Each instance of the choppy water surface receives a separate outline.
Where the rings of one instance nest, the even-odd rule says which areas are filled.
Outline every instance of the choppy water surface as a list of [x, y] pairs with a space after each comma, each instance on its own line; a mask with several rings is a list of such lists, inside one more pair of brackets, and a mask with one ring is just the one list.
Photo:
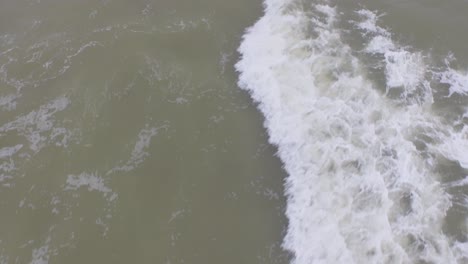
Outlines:
[[261, 1], [115, 0], [57, 0], [17, 1], [9, 0], [0, 4], [0, 263], [295, 263], [468, 263], [468, 50], [467, 46], [468, 2], [460, 0], [438, 1], [395, 1], [269, 0]]
[[261, 12], [261, 3], [245, 1], [76, 1], [41, 0], [37, 1], [0, 1], [0, 263], [204, 263], [287, 263], [287, 255], [280, 248], [285, 223], [282, 183], [284, 173], [262, 126], [262, 119], [246, 94], [238, 88], [233, 65], [244, 28], [253, 23]]
[[466, 1], [360, 1], [356, 4], [326, 1], [266, 0], [264, 15], [246, 34], [240, 49], [243, 57], [236, 66], [240, 73], [240, 86], [249, 91], [264, 115], [271, 142], [277, 146], [288, 175], [286, 182], [288, 228], [283, 247], [294, 253], [293, 263], [468, 263], [467, 185], [468, 181], [468, 88], [466, 34], [461, 33], [468, 24]]

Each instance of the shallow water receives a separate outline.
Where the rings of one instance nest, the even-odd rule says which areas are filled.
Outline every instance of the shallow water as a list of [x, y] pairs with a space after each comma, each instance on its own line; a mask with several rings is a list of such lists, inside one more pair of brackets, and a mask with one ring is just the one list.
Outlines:
[[468, 261], [467, 227], [468, 205], [466, 201], [468, 166], [468, 87], [465, 36], [462, 31], [468, 24], [466, 15], [467, 3], [458, 1], [361, 1], [357, 3], [332, 1], [267, 0], [264, 16], [247, 32], [239, 50], [243, 57], [236, 66], [240, 74], [240, 87], [250, 92], [265, 117], [271, 143], [276, 145], [288, 175], [286, 182], [288, 228], [283, 247], [294, 253], [293, 263], [464, 263]]
[[399, 1], [269, 0], [261, 1], [181, 0], [86, 0], [9, 0], [0, 2], [0, 263], [281, 263], [468, 263], [468, 51], [467, 47], [468, 5], [464, 0], [434, 1]]
[[0, 6], [0, 144], [0, 263], [271, 263], [286, 263], [288, 256], [280, 247], [286, 224], [284, 213], [285, 202], [282, 185], [285, 174], [278, 159], [274, 155], [276, 150], [268, 144], [261, 117], [246, 94], [238, 89], [233, 65], [237, 59], [236, 51], [245, 27], [253, 23], [261, 12], [261, 3], [248, 1], [125, 1], [43, 1], [1, 1]]

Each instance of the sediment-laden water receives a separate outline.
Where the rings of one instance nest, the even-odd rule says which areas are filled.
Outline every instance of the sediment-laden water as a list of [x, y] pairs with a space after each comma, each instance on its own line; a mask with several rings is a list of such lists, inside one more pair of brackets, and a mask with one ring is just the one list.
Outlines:
[[245, 28], [254, 23], [261, 14], [261, 1], [78, 1], [72, 0], [10, 1], [0, 1], [0, 264], [109, 263], [287, 263], [288, 255], [280, 247], [286, 224], [283, 184], [285, 173], [273, 147], [268, 144], [262, 118], [246, 93], [238, 89], [234, 63], [238, 60], [236, 51]]
[[468, 50], [467, 46], [468, 2], [460, 0], [438, 1], [399, 1], [269, 0], [261, 1], [117, 0], [8, 0], [0, 2], [0, 264], [19, 263], [43, 264], [62, 263], [188, 263], [192, 264], [287, 263], [468, 263]]
[[468, 125], [468, 67], [466, 37], [462, 32], [468, 24], [468, 3], [460, 1], [359, 1], [355, 4], [330, 1], [266, 0], [264, 15], [246, 34], [239, 50], [243, 57], [236, 66], [240, 74], [239, 86], [249, 91], [266, 118], [265, 125], [288, 174], [286, 182], [288, 227], [283, 246], [294, 254], [293, 263], [468, 263], [467, 225]]

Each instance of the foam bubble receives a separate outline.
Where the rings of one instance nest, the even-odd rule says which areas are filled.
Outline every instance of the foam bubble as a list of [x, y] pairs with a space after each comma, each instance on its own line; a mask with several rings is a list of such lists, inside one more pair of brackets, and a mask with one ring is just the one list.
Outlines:
[[440, 82], [449, 85], [449, 93], [448, 97], [450, 97], [454, 94], [464, 95], [468, 95], [468, 73], [457, 71], [451, 68], [449, 68], [445, 71], [437, 74], [440, 79]]
[[[459, 242], [444, 234], [442, 230], [448, 210], [452, 205], [451, 196], [439, 181], [441, 177], [437, 171], [437, 155], [454, 154], [450, 157], [463, 163], [462, 150], [466, 139], [427, 110], [432, 100], [425, 100], [421, 103], [402, 104], [380, 93], [366, 76], [365, 68], [347, 44], [342, 41], [340, 29], [336, 26], [339, 16], [335, 7], [324, 5], [313, 5], [310, 10], [296, 5], [296, 1], [266, 0], [265, 14], [245, 35], [239, 50], [242, 56], [236, 67], [240, 74], [239, 85], [250, 92], [265, 117], [265, 125], [269, 132], [270, 142], [278, 146], [278, 152], [288, 174], [286, 182], [288, 229], [282, 246], [294, 253], [293, 263], [411, 263], [415, 262], [454, 263], [463, 255]], [[360, 11], [366, 18], [360, 27], [366, 37], [371, 37], [367, 52], [379, 55], [384, 62], [388, 89], [402, 85], [407, 95], [421, 92], [424, 99], [432, 97], [425, 80], [426, 68], [422, 54], [400, 46], [391, 39], [391, 34], [376, 24], [377, 15], [369, 11]], [[460, 145], [460, 152], [452, 149]]]
[[3, 182], [7, 180], [12, 178], [12, 172], [17, 169], [16, 168], [15, 163], [13, 159], [13, 155], [14, 155], [23, 147], [22, 143], [12, 147], [5, 147], [0, 149], [0, 182]]
[[107, 175], [120, 171], [128, 172], [138, 167], [146, 158], [150, 154], [146, 151], [150, 145], [152, 138], [158, 134], [161, 129], [168, 130], [168, 124], [164, 124], [158, 127], [145, 128], [140, 131], [136, 142], [130, 155], [130, 157], [127, 161], [120, 165], [119, 165], [108, 172], [107, 171]]
[[32, 250], [32, 259], [30, 263], [31, 264], [48, 264], [50, 259], [50, 254], [49, 245], [51, 240], [50, 237], [48, 237], [44, 245], [38, 248]]
[[0, 107], [7, 111], [11, 111], [15, 109], [16, 107], [16, 99], [20, 96], [16, 94], [11, 94], [6, 96], [0, 97]]
[[12, 156], [20, 150], [23, 146], [22, 144], [19, 144], [12, 147], [5, 147], [0, 149], [0, 159], [8, 158]]
[[79, 175], [70, 175], [67, 177], [66, 186], [65, 190], [76, 190], [82, 187], [86, 187], [90, 191], [96, 191], [101, 192], [105, 194], [110, 193], [112, 190], [104, 184], [104, 179], [94, 174], [83, 173]]
[[426, 93], [430, 91], [423, 86], [427, 69], [421, 52], [412, 52], [406, 48], [398, 45], [391, 39], [391, 33], [377, 24], [379, 16], [370, 10], [362, 9], [356, 12], [364, 19], [357, 24], [358, 28], [362, 30], [365, 37], [371, 37], [370, 41], [365, 49], [368, 53], [380, 55], [384, 57], [387, 89], [403, 87], [404, 91], [403, 96], [405, 97], [409, 94], [413, 93], [420, 87], [424, 88]]
[[451, 132], [448, 136], [444, 137], [444, 141], [441, 145], [437, 147], [438, 151], [445, 157], [450, 160], [457, 162], [459, 165], [465, 169], [468, 169], [468, 126], [464, 126], [460, 132]]
[[14, 120], [5, 124], [0, 127], [0, 137], [12, 131], [16, 132], [20, 135], [25, 137], [30, 143], [29, 148], [36, 153], [40, 151], [48, 142], [58, 140], [62, 135], [62, 142], [55, 142], [60, 145], [66, 145], [67, 139], [71, 137], [71, 132], [63, 128], [55, 127], [55, 121], [53, 118], [56, 113], [64, 110], [70, 103], [69, 99], [65, 97], [59, 97], [33, 111], [25, 115], [20, 116]]

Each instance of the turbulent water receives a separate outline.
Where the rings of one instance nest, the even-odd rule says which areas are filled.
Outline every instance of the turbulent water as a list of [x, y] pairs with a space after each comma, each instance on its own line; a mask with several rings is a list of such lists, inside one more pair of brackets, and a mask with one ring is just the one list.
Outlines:
[[[468, 19], [460, 14], [468, 9], [468, 2], [448, 1], [439, 4], [427, 1], [394, 1], [352, 4], [334, 1], [266, 0], [265, 14], [245, 35], [239, 50], [243, 57], [236, 66], [240, 74], [239, 86], [249, 91], [266, 119], [265, 123], [271, 142], [279, 148], [278, 152], [288, 174], [286, 181], [288, 227], [283, 246], [294, 254], [293, 264], [321, 263], [468, 263], [468, 98], [467, 49], [450, 43], [463, 42], [466, 36], [446, 33], [456, 27], [468, 27]], [[448, 17], [445, 22], [435, 20], [442, 17]], [[426, 35], [435, 37], [423, 40]], [[413, 15], [406, 10], [413, 8]], [[418, 27], [416, 22], [427, 25]], [[429, 35], [425, 30], [434, 30]]]
[[280, 248], [286, 222], [282, 181], [284, 174], [279, 160], [274, 155], [275, 149], [268, 144], [266, 132], [262, 126], [262, 118], [246, 93], [238, 88], [235, 70], [236, 52], [244, 30], [261, 15], [261, 3], [252, 1], [176, 0], [133, 1], [123, 0], [1, 0], [0, 5], [0, 264], [147, 263], [155, 264], [198, 263], [287, 263], [289, 255]]
[[0, 264], [109, 263], [213, 264], [418, 263], [468, 263], [468, 51], [467, 44], [468, 4], [465, 0], [378, 0], [368, 1], [302, 0], [269, 0], [261, 1], [195, 0], [4, 0], [0, 2]]

